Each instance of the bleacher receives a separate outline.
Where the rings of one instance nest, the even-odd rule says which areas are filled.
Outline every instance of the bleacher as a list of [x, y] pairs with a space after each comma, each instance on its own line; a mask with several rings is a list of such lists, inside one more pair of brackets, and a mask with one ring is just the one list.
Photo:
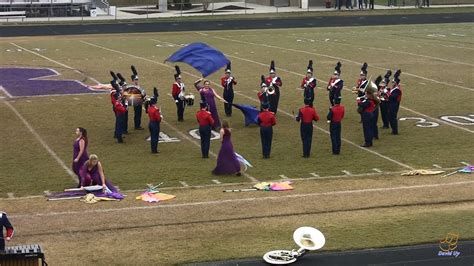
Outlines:
[[63, 17], [86, 16], [90, 16], [92, 11], [98, 14], [104, 14], [108, 13], [109, 3], [105, 0], [0, 0], [0, 20], [4, 20], [23, 19], [27, 17]]

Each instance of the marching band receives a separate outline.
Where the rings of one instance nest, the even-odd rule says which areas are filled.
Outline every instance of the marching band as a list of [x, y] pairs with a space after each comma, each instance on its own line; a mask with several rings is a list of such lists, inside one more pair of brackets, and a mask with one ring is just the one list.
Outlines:
[[[361, 68], [360, 75], [352, 92], [357, 94], [356, 102], [361, 119], [364, 142], [361, 147], [368, 148], [373, 146], [373, 139], [378, 139], [378, 123], [379, 109], [383, 124], [382, 129], [391, 128], [393, 136], [398, 134], [397, 116], [402, 94], [400, 83], [401, 70], [397, 70], [391, 80], [392, 71], [388, 70], [382, 78], [380, 74], [374, 82], [367, 78], [368, 63], [364, 63]], [[131, 104], [134, 108], [134, 121], [135, 129], [141, 129], [141, 112], [144, 106], [149, 118], [149, 127], [152, 153], [159, 153], [158, 144], [162, 115], [160, 109], [157, 105], [158, 91], [155, 87], [152, 97], [147, 97], [144, 89], [140, 87], [137, 69], [131, 65], [132, 74], [131, 79], [134, 84], [128, 87], [121, 73], [110, 72], [112, 76], [111, 102], [115, 116], [115, 129], [114, 136], [118, 143], [123, 143], [123, 136], [127, 131], [127, 109]], [[214, 98], [217, 98], [224, 102], [224, 109], [226, 116], [231, 116], [234, 97], [233, 87], [237, 82], [231, 71], [230, 62], [225, 69], [225, 73], [220, 79], [223, 90], [223, 99], [210, 86], [210, 81], [201, 79], [195, 80], [194, 85], [201, 95], [200, 109], [196, 113], [201, 141], [201, 148], [202, 158], [209, 158], [211, 130], [220, 128], [220, 122]], [[280, 96], [281, 78], [277, 76], [273, 59], [270, 65], [270, 76], [260, 75], [260, 90], [257, 94], [260, 104], [260, 112], [256, 119], [259, 126], [262, 146], [262, 154], [264, 159], [270, 158], [273, 132], [273, 128], [276, 124], [276, 116]], [[303, 90], [304, 106], [298, 110], [298, 114], [294, 117], [300, 124], [300, 134], [303, 147], [303, 157], [307, 159], [310, 155], [313, 131], [313, 121], [318, 121], [319, 117], [314, 106], [315, 92], [317, 81], [313, 71], [313, 61], [309, 60], [306, 71], [299, 88]], [[341, 123], [345, 113], [345, 109], [341, 102], [344, 82], [341, 78], [341, 62], [337, 62], [326, 88], [329, 95], [329, 110], [327, 117], [333, 154], [338, 155], [341, 151]], [[175, 66], [174, 82], [172, 88], [171, 94], [177, 108], [178, 121], [184, 121], [184, 113], [186, 105], [193, 105], [194, 96], [186, 92], [179, 67]]]

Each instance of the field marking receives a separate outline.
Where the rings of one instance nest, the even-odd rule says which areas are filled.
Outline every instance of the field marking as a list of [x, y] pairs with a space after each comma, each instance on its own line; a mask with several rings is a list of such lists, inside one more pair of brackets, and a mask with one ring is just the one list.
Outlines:
[[10, 192], [8, 193], [7, 194], [8, 198], [10, 199], [14, 199], [15, 198], [14, 193]]
[[73, 173], [59, 157], [49, 146], [33, 128], [29, 123], [8, 101], [4, 101], [4, 104], [8, 106], [17, 116], [24, 124], [33, 135], [41, 144], [46, 150], [56, 161], [68, 174], [74, 181], [77, 181], [76, 175]]
[[[396, 50], [382, 48], [376, 47], [360, 47], [358, 48], [377, 50], [386, 51], [384, 52], [399, 53], [404, 54], [412, 56], [424, 57], [425, 58], [433, 59], [437, 60], [454, 64], [466, 65], [469, 66], [474, 66], [474, 64], [466, 63], [464, 62], [454, 61], [442, 58], [425, 55], [418, 54], [414, 53]], [[352, 47], [358, 47], [355, 43], [353, 45], [352, 43], [336, 41], [335, 44], [340, 44]], [[288, 36], [290, 38], [297, 38], [305, 40], [310, 40], [313, 42], [316, 40], [314, 40], [302, 37]], [[315, 41], [320, 42], [324, 43], [326, 42], [320, 40]]]
[[[174, 67], [167, 65], [163, 63], [151, 60], [147, 58], [142, 57], [109, 48], [91, 43], [81, 40], [80, 42], [88, 45], [106, 50], [128, 56], [134, 58], [146, 61], [163, 66], [167, 68], [174, 69]], [[408, 165], [398, 161], [389, 157], [367, 148], [361, 147], [357, 144], [347, 139], [342, 138], [343, 141], [348, 143], [358, 148], [366, 151], [373, 154], [390, 161], [398, 165], [411, 170], [414, 170], [414, 168]], [[245, 97], [255, 102], [258, 102], [258, 100], [236, 91], [235, 94]], [[315, 125], [313, 127], [324, 132], [329, 135], [331, 135], [329, 131]], [[198, 78], [200, 77], [189, 72], [183, 71], [182, 73]], [[293, 118], [293, 115], [281, 109], [278, 110], [283, 113]], [[217, 82], [211, 81], [214, 85], [221, 86]], [[252, 178], [254, 177], [248, 176], [245, 172], [243, 174], [248, 177]], [[194, 144], [199, 145], [198, 142]], [[253, 182], [258, 182], [257, 180]]]
[[442, 168], [441, 166], [437, 164], [433, 164], [434, 167], [439, 169], [443, 169]]
[[212, 179], [212, 183], [213, 182], [216, 184], [220, 184], [223, 182], [220, 182], [220, 181], [216, 179]]
[[[470, 133], [474, 133], [474, 130], [471, 130], [467, 128], [439, 119], [419, 112], [407, 107], [400, 105], [400, 108], [411, 112], [416, 114], [436, 121], [443, 124], [457, 128]], [[250, 62], [252, 62], [259, 65], [266, 66], [269, 64], [265, 64], [248, 59], [242, 58], [235, 56], [227, 55], [231, 57], [245, 61]], [[302, 74], [282, 68], [277, 68], [281, 71], [293, 74], [300, 76], [302, 76]], [[322, 83], [327, 84], [327, 82], [323, 80], [319, 79], [317, 79], [317, 81]], [[344, 90], [348, 91], [352, 91], [351, 90], [344, 86]], [[235, 41], [240, 42], [240, 41], [235, 40]], [[212, 37], [215, 38], [219, 38], [217, 37]], [[285, 49], [287, 48], [283, 48], [281, 49]], [[231, 40], [233, 39], [228, 39]]]
[[289, 178], [285, 175], [281, 174], [283, 175], [279, 175], [281, 178], [282, 179], [288, 180]]
[[321, 177], [317, 174], [313, 172], [309, 174], [313, 176], [315, 177], [319, 177], [317, 178]]
[[[319, 56], [329, 58], [336, 60], [349, 62], [357, 65], [361, 65], [363, 63], [352, 60], [329, 55], [312, 52], [301, 50], [270, 45], [266, 44], [243, 41], [227, 38], [215, 36], [210, 36], [213, 38], [229, 41], [241, 43], [248, 45], [250, 44], [263, 47], [272, 48], [281, 50], [294, 52], [307, 54]], [[471, 91], [474, 91], [474, 88], [470, 88], [450, 83], [439, 81], [414, 74], [406, 72], [403, 72], [403, 74], [421, 79], [430, 81], [439, 84], [456, 87]], [[374, 68], [379, 69], [386, 71], [386, 68], [379, 67], [375, 66], [371, 66]]]
[[365, 189], [347, 190], [324, 192], [307, 193], [297, 194], [283, 195], [263, 197], [256, 197], [208, 201], [194, 202], [158, 205], [146, 206], [139, 206], [118, 208], [98, 209], [93, 209], [77, 211], [50, 212], [42, 213], [13, 215], [9, 216], [13, 218], [30, 217], [39, 217], [56, 216], [80, 214], [81, 215], [89, 213], [105, 213], [121, 211], [144, 210], [155, 209], [184, 207], [195, 206], [218, 205], [222, 204], [259, 201], [276, 200], [280, 200], [286, 198], [299, 198], [323, 196], [341, 195], [379, 192], [394, 191], [399, 191], [417, 189], [433, 188], [451, 186], [474, 184], [474, 181], [462, 181], [458, 182], [431, 184], [406, 186], [390, 187], [386, 187]]
[[9, 98], [13, 98], [13, 96], [2, 86], [0, 86], [0, 91], [1, 91]]
[[462, 161], [461, 163], [467, 166], [470, 166], [470, 164], [466, 162]]
[[346, 170], [342, 170], [341, 173], [342, 171], [345, 175], [349, 176], [352, 176], [352, 173]]
[[180, 184], [184, 187], [189, 187], [189, 185], [184, 181], [179, 181]]
[[12, 42], [9, 43], [28, 52], [43, 58], [51, 62], [55, 63], [75, 72], [83, 76], [84, 77], [88, 78], [94, 82], [96, 82], [97, 84], [101, 84], [97, 80], [83, 73], [77, 69], [71, 67], [55, 60], [40, 54], [33, 51], [27, 49], [23, 47]]
[[373, 168], [371, 169], [378, 173], [382, 173], [383, 172], [379, 169], [377, 168]]

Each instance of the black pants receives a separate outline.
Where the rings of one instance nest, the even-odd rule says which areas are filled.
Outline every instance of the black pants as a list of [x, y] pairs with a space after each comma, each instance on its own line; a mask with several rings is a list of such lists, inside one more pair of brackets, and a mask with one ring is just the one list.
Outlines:
[[122, 143], [123, 141], [122, 135], [123, 133], [125, 117], [125, 114], [121, 114], [121, 115], [116, 114], [115, 129], [114, 137], [116, 138], [119, 143]]
[[276, 114], [277, 112], [279, 101], [280, 95], [280, 91], [278, 87], [275, 87], [275, 91], [274, 94], [268, 96], [270, 105], [269, 110], [270, 111]]
[[123, 134], [128, 134], [128, 110], [127, 110], [124, 115], [124, 117], [122, 123], [123, 130]]
[[176, 102], [177, 110], [178, 121], [183, 121], [184, 119], [185, 102], [184, 100], [178, 99], [178, 100], [177, 104]]
[[262, 153], [264, 157], [264, 158], [268, 158], [270, 156], [272, 140], [273, 130], [271, 126], [269, 127], [260, 127], [260, 133], [262, 145]]
[[379, 109], [380, 108], [376, 107], [373, 113], [372, 123], [373, 137], [377, 139], [378, 139], [378, 125]]
[[305, 157], [309, 157], [310, 155], [312, 141], [313, 129], [313, 124], [311, 123], [305, 123], [301, 122], [300, 127], [300, 133], [302, 141], [303, 147], [303, 156]]
[[384, 128], [388, 128], [389, 126], [388, 109], [388, 102], [386, 101], [381, 101], [380, 104], [380, 112]]
[[203, 158], [207, 158], [209, 153], [210, 146], [211, 132], [211, 126], [209, 125], [205, 126], [201, 126], [199, 127], [199, 131], [201, 143], [201, 148], [202, 156]]
[[224, 107], [226, 116], [231, 116], [232, 114], [232, 105], [234, 97], [234, 93], [233, 89], [224, 89], [224, 91], [223, 98], [229, 103], [224, 103]]
[[141, 104], [139, 105], [134, 106], [134, 128], [136, 129], [141, 128], [141, 122], [142, 110], [142, 106]]
[[398, 102], [397, 104], [389, 104], [389, 111], [388, 109], [389, 121], [390, 126], [392, 129], [392, 134], [398, 134], [398, 121], [397, 117], [399, 106]]
[[150, 135], [151, 141], [150, 139], [151, 147], [151, 152], [153, 153], [157, 153], [158, 151], [159, 134], [160, 130], [160, 122], [156, 121], [150, 121], [149, 124], [149, 129]]
[[332, 146], [332, 150], [333, 154], [340, 154], [341, 144], [341, 123], [339, 122], [331, 122], [330, 125], [330, 134]]
[[372, 127], [373, 123], [373, 113], [369, 112], [363, 112], [362, 115], [362, 119], [363, 129], [365, 144], [368, 145], [372, 145], [373, 135], [373, 131]]

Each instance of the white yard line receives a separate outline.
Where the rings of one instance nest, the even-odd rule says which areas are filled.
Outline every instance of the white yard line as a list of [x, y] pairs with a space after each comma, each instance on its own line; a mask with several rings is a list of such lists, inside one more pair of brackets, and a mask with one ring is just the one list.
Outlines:
[[221, 184], [221, 182], [219, 180], [215, 179], [213, 179], [212, 182], [214, 182], [216, 184]]
[[189, 185], [185, 182], [183, 181], [179, 181], [180, 184], [184, 187], [189, 187]]
[[377, 168], [375, 168], [371, 169], [378, 173], [382, 173], [382, 171], [381, 170]]
[[288, 180], [289, 178], [285, 175], [279, 175], [281, 178], [282, 179]]
[[[210, 36], [213, 38], [228, 41], [242, 43], [246, 45], [252, 45], [264, 47], [268, 48], [272, 48], [281, 50], [294, 52], [315, 55], [332, 59], [340, 61], [350, 62], [356, 65], [360, 65], [363, 63], [352, 60], [329, 55], [312, 52], [297, 49], [287, 48], [271, 45], [259, 43], [255, 43], [246, 41], [243, 41], [227, 38], [215, 36]], [[414, 74], [406, 72], [403, 72], [403, 74], [425, 80], [430, 81], [434, 83], [446, 85], [447, 86], [456, 87], [471, 91], [474, 91], [474, 88], [470, 88], [450, 83], [439, 81]], [[371, 67], [378, 69], [386, 71], [386, 68], [374, 66]]]
[[76, 175], [67, 167], [63, 160], [62, 161], [59, 157], [49, 146], [33, 128], [30, 124], [8, 101], [4, 101], [4, 104], [8, 106], [17, 116], [24, 124], [33, 135], [41, 144], [46, 150], [56, 161], [68, 174], [74, 181], [77, 181]]
[[[95, 47], [99, 48], [130, 57], [150, 62], [170, 69], [174, 69], [174, 67], [167, 65], [163, 63], [152, 60], [142, 57], [116, 50], [102, 46], [87, 42], [81, 40], [82, 43]], [[405, 168], [413, 170], [414, 168], [406, 164], [400, 162], [387, 156], [381, 154], [377, 152], [367, 148], [361, 147], [357, 144], [349, 140], [342, 138], [343, 141], [348, 143], [358, 148], [368, 152], [385, 159]], [[251, 100], [258, 103], [258, 100], [236, 91], [235, 93]], [[329, 131], [314, 125], [315, 128], [324, 132], [329, 135]], [[191, 73], [183, 71], [182, 73], [198, 78], [200, 77]], [[293, 115], [280, 109], [279, 110], [283, 113], [293, 118]], [[215, 82], [211, 82], [214, 84], [219, 86], [221, 85]], [[243, 174], [247, 176], [244, 172]], [[199, 145], [198, 143], [195, 144]], [[257, 182], [259, 181], [254, 181]]]
[[139, 206], [119, 208], [97, 209], [93, 209], [77, 211], [51, 212], [29, 214], [11, 215], [10, 218], [33, 217], [44, 217], [70, 215], [82, 215], [90, 213], [104, 213], [125, 211], [144, 210], [168, 208], [173, 208], [195, 206], [218, 205], [231, 203], [235, 203], [259, 201], [279, 200], [287, 198], [300, 198], [317, 197], [337, 195], [345, 195], [367, 193], [412, 190], [435, 188], [439, 187], [462, 186], [474, 184], [474, 181], [461, 181], [459, 182], [431, 184], [405, 186], [373, 188], [367, 189], [345, 190], [339, 191], [321, 192], [297, 194], [283, 195], [264, 197], [257, 197], [233, 199], [224, 200], [206, 201], [185, 203], [169, 204], [146, 206]]
[[12, 42], [10, 42], [10, 44], [22, 49], [37, 56], [41, 57], [51, 62], [55, 63], [68, 69], [72, 70], [77, 73], [81, 75], [90, 79], [98, 84], [101, 84], [97, 80], [91, 77], [86, 75], [77, 69], [71, 67], [62, 63], [45, 56], [35, 52], [27, 49], [23, 47]]
[[343, 173], [348, 176], [352, 176], [352, 173], [346, 170], [342, 170]]
[[309, 174], [311, 175], [318, 178], [321, 177], [319, 175], [313, 172]]

